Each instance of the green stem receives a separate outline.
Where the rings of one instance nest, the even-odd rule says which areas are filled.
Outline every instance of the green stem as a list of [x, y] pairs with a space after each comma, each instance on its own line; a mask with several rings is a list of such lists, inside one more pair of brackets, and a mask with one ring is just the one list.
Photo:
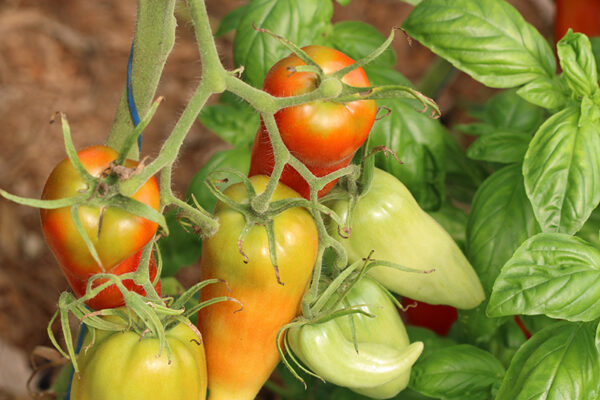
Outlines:
[[131, 197], [145, 182], [165, 167], [174, 163], [184, 139], [208, 99], [213, 93], [212, 86], [208, 80], [203, 78], [190, 101], [181, 116], [170, 135], [163, 145], [157, 158], [143, 169], [140, 173], [131, 178], [120, 183], [120, 192], [125, 196]]
[[[157, 87], [166, 61], [174, 44], [175, 38], [176, 21], [174, 16], [174, 12], [176, 0], [138, 0], [138, 8], [132, 68], [132, 87], [136, 105], [140, 115], [146, 115], [154, 98]], [[118, 150], [122, 148], [134, 127], [129, 112], [126, 90], [124, 90], [107, 140], [107, 145]], [[139, 159], [137, 146], [132, 146], [127, 158]]]

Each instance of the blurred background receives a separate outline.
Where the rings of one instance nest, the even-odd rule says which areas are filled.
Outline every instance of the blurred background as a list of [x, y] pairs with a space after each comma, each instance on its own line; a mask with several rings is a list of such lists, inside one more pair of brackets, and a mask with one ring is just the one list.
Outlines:
[[[124, 87], [127, 58], [135, 27], [136, 2], [119, 0], [0, 0], [0, 188], [22, 196], [39, 197], [49, 172], [65, 156], [60, 125], [48, 123], [55, 111], [67, 113], [76, 148], [104, 142]], [[55, 311], [60, 293], [69, 288], [43, 238], [38, 210], [14, 204], [0, 198], [0, 400], [29, 398], [26, 383], [32, 372], [30, 358], [37, 346], [51, 346], [46, 330], [48, 322]], [[199, 79], [201, 68], [191, 24], [180, 15], [175, 47], [167, 63], [157, 94], [165, 97], [153, 121], [144, 133], [143, 153], [153, 158], [174, 125]], [[195, 171], [201, 167], [215, 151], [228, 147], [226, 143], [197, 123], [188, 135], [174, 172], [173, 182], [177, 193], [184, 193]], [[376, 26], [385, 35], [401, 24], [412, 7], [397, 0], [353, 0], [348, 7], [335, 5], [334, 20], [360, 20]], [[436, 99], [442, 109], [444, 123], [448, 126], [469, 120], [464, 110], [468, 104], [485, 100], [494, 93], [464, 75], [456, 74]], [[398, 56], [397, 69], [414, 83], [418, 83], [434, 59], [434, 55], [414, 41], [411, 45], [403, 35], [397, 35], [393, 45]], [[509, 0], [547, 39], [552, 37], [553, 4], [551, 0]], [[213, 30], [224, 15], [245, 2], [239, 0], [206, 0]], [[218, 38], [217, 43], [224, 65], [233, 69], [231, 51], [233, 35]], [[184, 285], [198, 280], [199, 270], [192, 266], [181, 270], [178, 276]], [[47, 383], [39, 373], [30, 388], [40, 391]]]

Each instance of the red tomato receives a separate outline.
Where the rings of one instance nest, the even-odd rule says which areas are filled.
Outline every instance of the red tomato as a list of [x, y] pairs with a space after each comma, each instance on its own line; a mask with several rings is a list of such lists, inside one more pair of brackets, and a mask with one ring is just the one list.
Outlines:
[[428, 328], [443, 336], [447, 335], [451, 327], [456, 320], [458, 316], [456, 308], [445, 305], [433, 305], [404, 297], [402, 303], [406, 310], [404, 313], [407, 324], [417, 326]]
[[[274, 115], [283, 141], [292, 154], [302, 162], [317, 176], [322, 176], [348, 165], [356, 151], [366, 139], [374, 122], [377, 110], [375, 100], [362, 100], [346, 103], [328, 101], [319, 101], [282, 109]], [[277, 62], [267, 73], [263, 87], [266, 92], [278, 97], [285, 97], [303, 94], [315, 90], [318, 84], [315, 74], [308, 72], [290, 72], [290, 68], [306, 64], [299, 58], [293, 54]], [[272, 147], [266, 130], [262, 124], [254, 141], [249, 175], [272, 174], [274, 159]], [[323, 69], [325, 74], [330, 74], [354, 63], [352, 59], [340, 52], [326, 47], [313, 45], [302, 49]], [[295, 170], [288, 165], [284, 170], [281, 181], [296, 190], [304, 197], [309, 197], [309, 188], [307, 184]], [[370, 85], [367, 76], [361, 67], [347, 74], [342, 79], [344, 83], [357, 87], [366, 87]], [[321, 197], [336, 183], [334, 181], [318, 193]]]
[[[115, 266], [132, 256], [152, 239], [157, 229], [157, 224], [117, 208], [108, 208], [103, 211], [100, 229], [101, 211], [98, 207], [80, 206], [78, 211], [80, 219], [102, 262], [105, 271], [97, 264], [77, 230], [72, 220], [70, 207], [49, 210], [41, 209], [42, 225], [46, 241], [56, 257], [68, 281], [86, 281], [91, 275], [102, 272], [108, 272]], [[81, 178], [67, 158], [57, 165], [48, 178], [42, 194], [42, 199], [50, 200], [73, 197], [88, 189], [86, 182]], [[108, 146], [93, 146], [77, 152], [82, 164], [91, 175], [99, 176], [119, 154]], [[160, 197], [157, 183], [154, 176], [143, 185], [133, 198], [159, 211]], [[128, 167], [135, 167], [138, 163], [128, 159], [124, 165]]]
[[555, 29], [555, 40], [557, 41], [562, 38], [569, 28], [572, 28], [574, 32], [584, 33], [588, 36], [600, 36], [600, 0], [556, 0]]
[[[87, 301], [86, 304], [93, 309], [97, 310], [109, 308], [116, 308], [125, 305], [125, 303], [121, 292], [115, 285], [111, 285], [93, 298]], [[119, 275], [137, 270], [139, 265], [143, 248], [122, 262], [111, 268], [108, 272], [112, 274]], [[75, 279], [69, 275], [66, 276], [76, 296], [80, 297], [84, 295], [87, 287], [88, 279]], [[140, 286], [135, 284], [133, 280], [128, 279], [123, 281], [124, 286], [131, 291], [144, 295], [146, 294], [145, 290]], [[150, 281], [154, 281], [157, 273], [157, 264], [152, 253], [149, 262]], [[96, 279], [93, 284], [94, 288], [106, 282], [106, 279]], [[160, 279], [155, 286], [155, 289], [160, 296], [161, 290]]]
[[[227, 282], [231, 290], [227, 291], [224, 285], [211, 285], [201, 290], [201, 301], [221, 296], [231, 296], [243, 303], [243, 308], [232, 302], [223, 302], [203, 308], [198, 315], [198, 325], [204, 341], [208, 366], [209, 400], [253, 400], [280, 360], [275, 340], [279, 329], [289, 322], [297, 315], [302, 297], [309, 283], [318, 248], [318, 234], [312, 215], [302, 207], [291, 208], [277, 215], [273, 220], [279, 273], [282, 284], [278, 283], [270, 257], [268, 238], [264, 227], [259, 225], [252, 227], [242, 245], [247, 257], [247, 263], [238, 250], [238, 239], [245, 225], [245, 219], [242, 214], [222, 203], [218, 203], [215, 212], [220, 222], [219, 231], [214, 235], [202, 241], [201, 279], [221, 278]], [[239, 202], [247, 201], [247, 193], [243, 183], [237, 183], [224, 191], [228, 196]], [[296, 192], [282, 184], [278, 184], [273, 196], [273, 201], [298, 196]], [[250, 179], [257, 193], [263, 192], [269, 180], [264, 176], [255, 176]]]

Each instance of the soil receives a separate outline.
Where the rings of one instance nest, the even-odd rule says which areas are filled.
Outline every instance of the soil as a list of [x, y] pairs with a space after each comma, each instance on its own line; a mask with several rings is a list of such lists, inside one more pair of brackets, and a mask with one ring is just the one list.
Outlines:
[[[0, 0], [0, 188], [25, 197], [39, 197], [49, 171], [65, 156], [59, 124], [49, 124], [51, 117], [58, 110], [67, 114], [77, 149], [104, 142], [124, 86], [127, 59], [135, 25], [136, 1], [108, 0], [83, 1], [73, 0]], [[38, 210], [0, 199], [0, 400], [26, 398], [27, 359], [37, 346], [51, 346], [46, 331], [47, 324], [56, 309], [60, 293], [69, 288], [42, 236]], [[182, 21], [179, 25], [175, 47], [168, 61], [157, 94], [165, 97], [156, 116], [144, 134], [144, 153], [153, 158], [177, 120], [201, 74], [198, 53], [190, 23]], [[386, 36], [392, 28], [400, 26], [412, 7], [397, 0], [355, 0], [347, 7], [335, 6], [334, 20], [361, 20], [374, 25]], [[176, 192], [183, 193], [195, 170], [201, 167], [214, 152], [228, 146], [212, 133], [195, 124], [189, 134], [174, 170], [173, 182]], [[481, 101], [494, 93], [460, 73], [440, 95], [438, 99], [448, 124], [465, 120], [463, 103]], [[427, 49], [398, 35], [393, 45], [398, 55], [397, 69], [414, 82], [418, 82], [434, 57]], [[513, 4], [548, 38], [551, 33], [551, 0], [513, 0]], [[214, 29], [227, 12], [245, 3], [241, 0], [207, 0], [207, 6]], [[226, 35], [216, 41], [225, 66], [232, 69], [231, 48], [233, 37]], [[197, 269], [192, 266], [180, 275], [185, 284], [197, 278]], [[14, 378], [14, 362], [25, 365], [24, 372]]]

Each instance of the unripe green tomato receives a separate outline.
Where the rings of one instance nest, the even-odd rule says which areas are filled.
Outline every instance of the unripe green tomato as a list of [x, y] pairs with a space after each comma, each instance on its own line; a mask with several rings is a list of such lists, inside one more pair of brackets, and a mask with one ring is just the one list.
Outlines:
[[[461, 309], [474, 308], [484, 300], [485, 296], [479, 278], [471, 265], [452, 238], [434, 219], [421, 209], [407, 188], [391, 174], [376, 168], [370, 189], [357, 202], [350, 221], [351, 233], [349, 238], [342, 237], [338, 232], [338, 226], [333, 222], [330, 227], [330, 232], [345, 248], [351, 263], [366, 257], [373, 251], [372, 258], [378, 260], [384, 260], [422, 271], [432, 271], [428, 273], [405, 272], [386, 266], [376, 266], [369, 271], [369, 275], [378, 281], [392, 292], [431, 304], [446, 304]], [[341, 200], [329, 205], [344, 221], [348, 215], [348, 201]]]
[[165, 349], [159, 354], [159, 339], [147, 335], [142, 338], [135, 331], [119, 332], [97, 331], [93, 345], [88, 350], [92, 335], [88, 334], [78, 358], [80, 372], [74, 375], [70, 396], [71, 400], [205, 400], [207, 387], [206, 359], [202, 340], [187, 324], [180, 324], [167, 331], [166, 335], [171, 351], [170, 363]]
[[396, 308], [384, 289], [374, 281], [364, 276], [347, 294], [338, 308], [358, 307], [375, 317], [359, 314], [354, 314], [338, 317], [323, 323], [305, 325], [291, 328], [288, 333], [288, 341], [293, 352], [307, 367], [327, 381], [337, 385], [347, 387], [357, 392], [373, 398], [384, 399], [393, 397], [408, 385], [411, 367], [422, 352], [423, 342], [410, 343], [404, 326]]

